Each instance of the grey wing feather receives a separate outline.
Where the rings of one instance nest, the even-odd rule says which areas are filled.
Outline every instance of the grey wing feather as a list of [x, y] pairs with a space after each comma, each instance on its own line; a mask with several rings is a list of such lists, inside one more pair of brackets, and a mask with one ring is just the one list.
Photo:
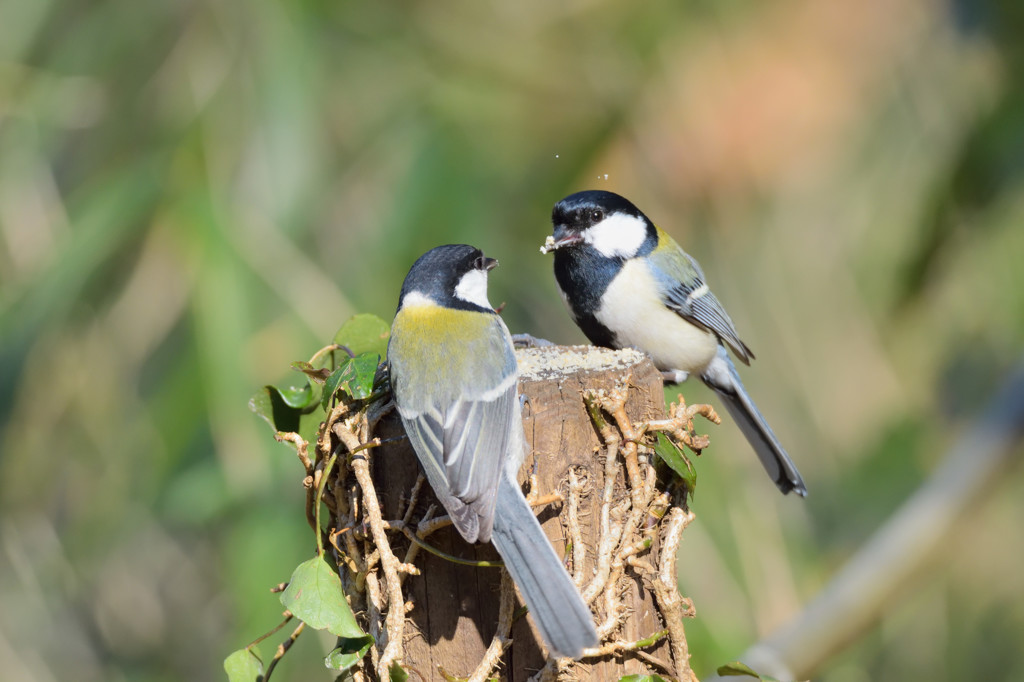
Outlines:
[[[487, 542], [491, 537], [496, 492], [504, 463], [523, 454], [509, 451], [522, 445], [522, 424], [516, 396], [517, 365], [510, 335], [499, 317], [492, 314], [489, 327], [472, 345], [448, 343], [437, 347], [428, 361], [401, 345], [395, 346], [397, 332], [393, 331], [390, 353], [392, 388], [400, 416], [430, 484], [460, 533], [469, 542]], [[396, 328], [401, 321], [396, 315]]]
[[479, 527], [476, 541], [486, 541], [490, 539], [494, 515], [496, 492], [504, 463], [509, 456], [508, 450], [513, 440], [512, 435], [513, 429], [523, 429], [517, 410], [516, 386], [514, 382], [501, 395], [490, 401], [460, 401], [450, 407], [444, 430], [445, 473], [453, 495], [472, 508], [478, 517]]
[[455, 526], [463, 536], [475, 538], [479, 533], [479, 518], [467, 504], [452, 494], [440, 457], [443, 450], [444, 431], [442, 422], [436, 414], [425, 414], [407, 416], [399, 409], [403, 424], [411, 444], [417, 453], [428, 453], [428, 457], [420, 456], [419, 459], [424, 472], [438, 499], [451, 517]]
[[707, 287], [702, 270], [695, 260], [680, 249], [675, 255], [660, 258], [652, 256], [656, 276], [663, 284], [663, 294], [666, 306], [685, 318], [714, 333], [735, 352], [738, 358], [747, 365], [754, 355], [739, 337], [732, 320], [714, 295]]
[[398, 408], [413, 448], [418, 452], [427, 478], [439, 499], [451, 516], [457, 529], [468, 542], [485, 542], [489, 540], [493, 523], [496, 491], [504, 462], [510, 455], [506, 452], [512, 442], [512, 429], [522, 429], [517, 413], [516, 385], [514, 381], [492, 400], [459, 400], [449, 405], [443, 413], [437, 408], [417, 414]]

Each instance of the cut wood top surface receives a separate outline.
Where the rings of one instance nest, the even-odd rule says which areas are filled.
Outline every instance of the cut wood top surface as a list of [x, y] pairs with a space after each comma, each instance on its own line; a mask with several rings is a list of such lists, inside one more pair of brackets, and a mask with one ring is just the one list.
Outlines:
[[582, 346], [551, 346], [532, 348], [517, 349], [516, 354], [520, 375], [523, 380], [546, 380], [561, 375], [569, 375], [581, 372], [596, 372], [626, 368], [641, 363], [645, 358], [644, 354], [634, 349], [615, 350], [598, 347]]

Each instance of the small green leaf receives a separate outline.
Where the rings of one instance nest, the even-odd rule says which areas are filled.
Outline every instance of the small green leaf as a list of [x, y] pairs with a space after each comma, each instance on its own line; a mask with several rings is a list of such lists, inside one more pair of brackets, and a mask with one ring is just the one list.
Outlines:
[[329, 408], [331, 399], [334, 395], [338, 388], [339, 383], [342, 381], [349, 370], [350, 360], [345, 362], [332, 373], [327, 379], [325, 383], [321, 401], [321, 405], [326, 413]]
[[682, 480], [688, 492], [692, 495], [696, 486], [697, 474], [690, 461], [671, 439], [662, 433], [658, 431], [654, 450], [658, 455]]
[[363, 657], [373, 643], [373, 638], [369, 635], [363, 635], [359, 637], [350, 638], [344, 637], [339, 638], [337, 647], [329, 653], [324, 662], [328, 669], [344, 672], [355, 666]]
[[366, 353], [344, 361], [327, 379], [321, 404], [326, 412], [330, 399], [339, 388], [347, 393], [352, 399], [361, 400], [368, 398], [372, 393], [375, 377], [380, 360], [378, 355]]
[[286, 404], [297, 409], [303, 410], [314, 404], [319, 400], [320, 394], [319, 387], [307, 382], [304, 386], [298, 387], [290, 387], [282, 388], [270, 387], [278, 391]]
[[667, 682], [665, 679], [658, 675], [650, 675], [632, 674], [619, 678], [619, 682]]
[[[299, 565], [292, 574], [288, 587], [281, 595], [281, 603], [298, 618], [314, 629], [325, 629], [347, 641], [362, 639], [372, 643], [372, 638], [361, 630], [357, 623], [343, 592], [339, 577], [330, 567], [322, 556], [317, 556]], [[347, 652], [355, 652], [358, 648], [349, 648]]]
[[277, 392], [270, 386], [264, 386], [250, 398], [249, 403], [250, 410], [263, 419], [276, 431], [281, 429], [277, 429], [274, 413], [274, 394]]
[[407, 672], [396, 662], [391, 665], [389, 669], [389, 682], [406, 682], [409, 676]]
[[249, 402], [250, 409], [268, 423], [274, 431], [298, 433], [311, 443], [315, 440], [322, 417], [320, 413], [316, 411], [317, 403], [300, 407], [289, 404], [280, 390], [273, 386], [265, 386], [252, 396]]
[[383, 358], [387, 356], [387, 346], [390, 334], [389, 325], [383, 320], [373, 314], [357, 314], [344, 323], [333, 339], [334, 343], [345, 346], [356, 356], [366, 353], [378, 355]]
[[263, 677], [263, 665], [254, 647], [237, 650], [229, 655], [224, 662], [224, 668], [230, 682], [257, 682]]
[[342, 388], [347, 390], [355, 399], [365, 399], [371, 395], [377, 370], [380, 364], [380, 355], [367, 353], [358, 356], [351, 361], [354, 376], [347, 386], [342, 381]]
[[721, 666], [717, 670], [718, 676], [743, 676], [750, 677], [767, 682], [779, 682], [776, 678], [758, 673], [742, 662], [734, 661]]
[[276, 387], [268, 385], [259, 390], [249, 401], [249, 406], [252, 411], [262, 418], [276, 431], [297, 431], [301, 410], [287, 403], [281, 393]]

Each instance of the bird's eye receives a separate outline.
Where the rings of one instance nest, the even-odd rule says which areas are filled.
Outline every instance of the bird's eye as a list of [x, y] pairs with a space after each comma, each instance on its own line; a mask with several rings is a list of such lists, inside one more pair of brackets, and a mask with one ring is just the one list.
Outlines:
[[590, 217], [591, 221], [595, 224], [603, 220], [605, 216], [604, 211], [597, 209], [591, 211]]
[[476, 258], [473, 262], [473, 267], [478, 270], [486, 270], [486, 261], [485, 257], [481, 255]]

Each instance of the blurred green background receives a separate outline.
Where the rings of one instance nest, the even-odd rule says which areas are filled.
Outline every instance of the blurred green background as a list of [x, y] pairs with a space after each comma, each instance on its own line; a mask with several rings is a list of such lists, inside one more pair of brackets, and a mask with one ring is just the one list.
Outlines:
[[[582, 342], [555, 292], [550, 259], [539, 255], [553, 202], [572, 191], [599, 187], [626, 194], [695, 255], [758, 359], [744, 379], [800, 467], [812, 492], [806, 502], [778, 495], [733, 425], [711, 428], [713, 446], [698, 461], [697, 521], [685, 533], [679, 581], [699, 613], [687, 626], [695, 671], [704, 676], [791, 618], [936, 465], [952, 438], [1020, 357], [1024, 336], [1024, 12], [1015, 0], [698, 2], [419, 2], [5, 0], [0, 18], [0, 679], [13, 680], [222, 680], [221, 659], [278, 623], [281, 606], [269, 591], [314, 549], [302, 509], [301, 466], [246, 407], [258, 387], [287, 378], [289, 361], [308, 358], [357, 310], [391, 318], [402, 278], [416, 256], [438, 243], [470, 241], [501, 260], [490, 289], [510, 328], [562, 342]], [[1018, 469], [972, 514], [947, 550], [871, 632], [819, 672], [823, 681], [1022, 679], [1024, 628], [1024, 486]], [[320, 660], [331, 644], [307, 633], [274, 675], [281, 680], [331, 679]], [[714, 400], [693, 383], [682, 386], [688, 401]]]

